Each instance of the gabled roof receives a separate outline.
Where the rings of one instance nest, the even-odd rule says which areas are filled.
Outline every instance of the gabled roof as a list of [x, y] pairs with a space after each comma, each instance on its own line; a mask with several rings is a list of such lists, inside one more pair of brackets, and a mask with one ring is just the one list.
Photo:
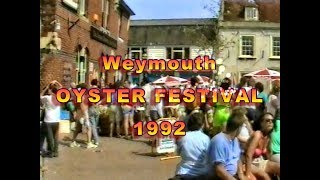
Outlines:
[[236, 0], [238, 1], [232, 0], [224, 0], [224, 11], [223, 15], [224, 21], [244, 21], [244, 15], [245, 7], [251, 7], [253, 6], [258, 8], [259, 16], [259, 21], [262, 22], [271, 22], [280, 23], [280, 0]]

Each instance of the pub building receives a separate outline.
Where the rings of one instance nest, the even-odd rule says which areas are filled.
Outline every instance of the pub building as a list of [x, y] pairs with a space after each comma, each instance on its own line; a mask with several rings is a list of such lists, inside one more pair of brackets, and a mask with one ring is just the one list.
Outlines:
[[40, 63], [40, 87], [41, 89], [52, 80], [56, 80], [62, 83], [65, 87], [69, 87], [71, 82], [80, 83], [85, 83], [89, 84], [92, 79], [99, 79], [102, 86], [111, 83], [126, 77], [121, 72], [115, 71], [101, 71], [99, 63], [102, 55], [120, 55], [125, 58], [128, 46], [128, 33], [130, 25], [130, 17], [135, 14], [123, 0], [63, 0], [59, 1], [53, 0], [41, 0], [41, 4], [40, 15], [41, 13], [40, 28], [41, 32], [40, 43], [41, 56]]

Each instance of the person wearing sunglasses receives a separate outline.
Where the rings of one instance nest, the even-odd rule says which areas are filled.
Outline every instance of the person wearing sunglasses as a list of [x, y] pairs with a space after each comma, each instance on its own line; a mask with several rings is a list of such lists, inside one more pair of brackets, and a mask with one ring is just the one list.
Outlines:
[[252, 174], [259, 179], [270, 180], [273, 175], [280, 176], [280, 163], [269, 161], [271, 153], [270, 152], [271, 133], [273, 132], [274, 126], [274, 118], [273, 114], [269, 113], [264, 113], [266, 114], [261, 115], [254, 127], [255, 131], [249, 139], [245, 153], [245, 164], [246, 162], [245, 171], [246, 177], [250, 177]]

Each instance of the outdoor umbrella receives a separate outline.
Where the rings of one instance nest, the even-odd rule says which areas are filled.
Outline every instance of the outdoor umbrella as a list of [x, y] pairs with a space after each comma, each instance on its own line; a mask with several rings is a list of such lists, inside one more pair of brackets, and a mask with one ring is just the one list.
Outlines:
[[249, 73], [244, 75], [245, 76], [249, 76], [257, 78], [263, 77], [261, 78], [279, 79], [280, 79], [280, 73], [276, 71], [272, 70], [267, 69], [269, 68], [264, 68], [266, 69], [263, 69]]
[[[210, 78], [205, 76], [203, 76], [197, 75], [199, 76], [195, 76], [199, 79], [199, 84], [205, 85], [209, 85]], [[189, 85], [191, 82], [191, 77], [188, 82]]]
[[197, 78], [199, 79], [200, 83], [201, 84], [208, 85], [210, 80], [210, 78], [205, 76], [202, 76], [198, 75]]
[[163, 77], [151, 83], [154, 85], [159, 85], [174, 86], [178, 86], [182, 84], [185, 84], [189, 81], [187, 80], [182, 78], [171, 76], [165, 76], [167, 77]]

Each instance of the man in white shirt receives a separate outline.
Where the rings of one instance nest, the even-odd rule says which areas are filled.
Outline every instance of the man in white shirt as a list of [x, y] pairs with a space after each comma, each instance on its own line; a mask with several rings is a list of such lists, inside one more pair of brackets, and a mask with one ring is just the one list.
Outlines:
[[[152, 121], [155, 121], [163, 117], [164, 116], [163, 109], [164, 108], [163, 105], [163, 100], [164, 99], [160, 98], [160, 102], [158, 103], [157, 104], [154, 100], [155, 98], [154, 96], [150, 96], [150, 117]], [[154, 90], [157, 89], [162, 88], [161, 86], [157, 86], [155, 87], [151, 90], [151, 94], [154, 94]]]
[[[256, 104], [251, 102], [247, 103], [243, 103], [245, 108], [247, 109], [247, 116], [251, 122], [256, 120], [257, 119], [256, 114]], [[249, 99], [251, 99], [251, 91], [253, 87], [254, 89], [255, 85], [255, 80], [252, 76], [248, 81], [248, 85], [247, 87], [243, 87], [246, 91]]]
[[[55, 85], [59, 85], [62, 88], [61, 84], [56, 81], [52, 81], [40, 94], [40, 98], [45, 110], [44, 123], [44, 125], [47, 131], [46, 130], [46, 134], [48, 142], [48, 151], [45, 155], [49, 157], [58, 157], [58, 141], [57, 136], [58, 138], [58, 133], [60, 117], [60, 109], [61, 111], [60, 103], [57, 101], [56, 94], [59, 88], [59, 87]], [[49, 93], [49, 95], [44, 95], [47, 90]]]

